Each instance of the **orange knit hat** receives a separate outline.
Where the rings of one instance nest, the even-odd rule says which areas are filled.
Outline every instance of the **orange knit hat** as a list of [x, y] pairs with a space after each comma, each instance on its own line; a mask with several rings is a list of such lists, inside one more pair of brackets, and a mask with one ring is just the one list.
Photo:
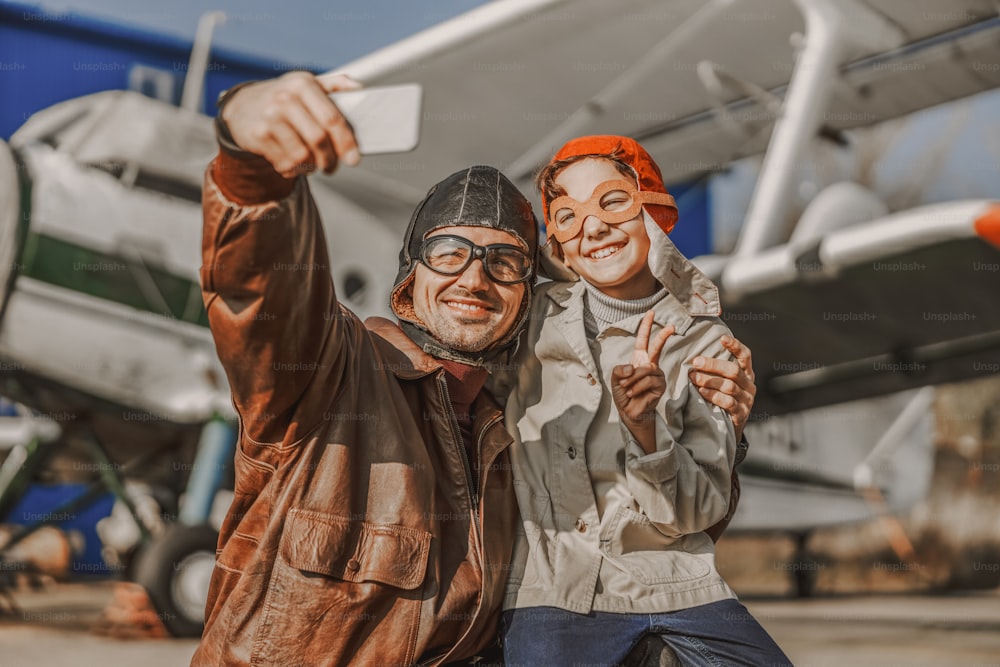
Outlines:
[[[664, 184], [659, 167], [645, 149], [632, 138], [612, 135], [596, 135], [576, 138], [569, 141], [554, 155], [550, 163], [578, 156], [601, 155], [614, 154], [618, 159], [627, 164], [634, 170], [637, 179], [639, 190], [669, 194]], [[665, 234], [669, 234], [678, 219], [678, 210], [670, 205], [646, 204], [645, 209]], [[543, 189], [541, 194], [543, 217], [548, 220], [550, 202]]]

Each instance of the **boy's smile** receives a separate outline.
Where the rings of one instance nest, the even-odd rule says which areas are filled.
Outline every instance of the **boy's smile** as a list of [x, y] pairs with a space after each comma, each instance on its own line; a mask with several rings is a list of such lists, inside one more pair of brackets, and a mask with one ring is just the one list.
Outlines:
[[604, 246], [589, 253], [588, 258], [595, 260], [602, 260], [617, 253], [625, 245], [616, 243], [609, 246]]

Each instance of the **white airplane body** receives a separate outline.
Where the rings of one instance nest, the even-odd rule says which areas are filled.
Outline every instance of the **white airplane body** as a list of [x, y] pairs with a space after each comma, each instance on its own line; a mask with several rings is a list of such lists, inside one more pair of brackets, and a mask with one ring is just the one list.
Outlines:
[[[18, 174], [28, 186], [18, 206], [4, 211], [5, 249], [19, 249], [10, 263], [16, 276], [2, 295], [5, 309], [0, 348], [9, 370], [21, 371], [24, 378], [41, 377], [134, 412], [135, 420], [201, 424], [217, 413], [235, 419], [225, 380], [204, 315], [199, 282], [201, 234], [200, 182], [215, 149], [211, 119], [130, 92], [110, 91], [61, 103], [34, 115], [12, 138], [18, 163], [4, 146], [7, 191], [18, 192]], [[396, 259], [393, 232], [366, 212], [318, 182], [315, 195], [331, 226], [331, 266], [345, 301], [361, 315], [384, 314]], [[40, 405], [12, 386], [3, 390], [45, 412], [57, 411], [57, 405]], [[293, 267], [270, 267], [274, 270], [297, 270]]]

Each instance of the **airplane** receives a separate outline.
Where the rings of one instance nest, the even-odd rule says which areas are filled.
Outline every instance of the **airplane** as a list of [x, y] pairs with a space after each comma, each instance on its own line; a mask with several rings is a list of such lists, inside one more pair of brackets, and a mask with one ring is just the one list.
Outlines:
[[[742, 469], [744, 492], [732, 532], [787, 531], [803, 539], [817, 527], [865, 520], [904, 510], [926, 494], [932, 469], [932, 386], [1000, 371], [1000, 311], [991, 307], [1000, 286], [1000, 272], [975, 268], [1000, 265], [1000, 206], [995, 199], [968, 199], [894, 210], [861, 183], [832, 183], [802, 203], [797, 181], [806, 158], [818, 145], [851, 146], [868, 127], [998, 87], [1000, 72], [973, 64], [1000, 62], [1000, 20], [991, 0], [913, 3], [902, 0], [680, 0], [666, 5], [655, 0], [509, 0], [489, 3], [338, 68], [369, 86], [417, 81], [425, 87], [421, 143], [411, 154], [366, 157], [361, 167], [310, 178], [328, 231], [336, 288], [359, 315], [384, 314], [400, 235], [414, 205], [433, 181], [471, 163], [495, 164], [530, 193], [532, 174], [564, 140], [581, 134], [622, 133], [640, 140], [657, 160], [668, 183], [706, 179], [742, 159], [763, 156], [751, 203], [733, 253], [694, 258], [721, 289], [725, 322], [753, 351], [759, 394], [748, 435], [754, 446]], [[63, 102], [36, 114], [0, 150], [0, 189], [11, 194], [0, 213], [0, 305], [0, 392], [45, 414], [79, 415], [59, 424], [65, 436], [115, 445], [172, 448], [208, 477], [191, 473], [177, 526], [153, 539], [138, 567], [175, 634], [196, 634], [201, 620], [197, 594], [215, 549], [203, 530], [231, 441], [232, 408], [201, 308], [198, 287], [201, 177], [214, 148], [210, 118], [125, 91], [109, 91]], [[799, 593], [809, 594], [812, 581], [798, 577]]]
[[[218, 530], [207, 526], [213, 511], [225, 510], [227, 493], [215, 493], [231, 471], [236, 417], [225, 376], [216, 354], [200, 294], [201, 180], [216, 146], [212, 119], [189, 108], [197, 103], [177, 107], [133, 91], [112, 90], [67, 100], [32, 115], [0, 148], [0, 268], [0, 393], [33, 411], [0, 433], [0, 449], [30, 442], [0, 467], [0, 517], [13, 508], [31, 470], [41, 469], [58, 444], [66, 467], [100, 473], [78, 500], [92, 500], [92, 494], [113, 490], [119, 501], [110, 519], [99, 522], [97, 528], [112, 564], [147, 587], [171, 632], [184, 636], [200, 635], [208, 581], [213, 567]], [[408, 216], [412, 207], [386, 198], [379, 186], [356, 176], [349, 199], [322, 182], [313, 183], [313, 193], [326, 221], [334, 280], [341, 299], [360, 316], [385, 315], [398, 251], [397, 235], [382, 220]], [[208, 46], [199, 42], [193, 51], [192, 78], [205, 77]], [[0, 537], [0, 551], [29, 546], [26, 530], [11, 542]], [[81, 503], [48, 514], [70, 516]]]

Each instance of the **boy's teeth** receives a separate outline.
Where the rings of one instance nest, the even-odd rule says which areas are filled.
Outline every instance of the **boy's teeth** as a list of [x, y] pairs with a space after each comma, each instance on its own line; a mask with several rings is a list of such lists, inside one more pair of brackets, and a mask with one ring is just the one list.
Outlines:
[[591, 254], [591, 258], [596, 259], [601, 259], [615, 253], [620, 249], [617, 245], [612, 247], [606, 248], [596, 251]]
[[478, 310], [479, 308], [470, 304], [458, 303], [453, 302], [453, 305], [459, 308], [471, 311], [472, 310]]

